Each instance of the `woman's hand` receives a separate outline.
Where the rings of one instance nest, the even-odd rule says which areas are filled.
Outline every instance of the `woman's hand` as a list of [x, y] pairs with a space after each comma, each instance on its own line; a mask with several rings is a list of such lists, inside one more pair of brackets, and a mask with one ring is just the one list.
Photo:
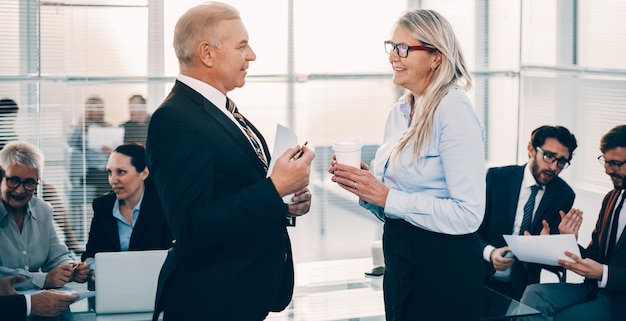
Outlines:
[[337, 163], [335, 156], [334, 155], [329, 168], [329, 173], [333, 174], [332, 181], [337, 183], [342, 188], [356, 195], [363, 200], [381, 207], [385, 206], [389, 188], [382, 183], [370, 173], [369, 168], [363, 161], [360, 164], [361, 169], [350, 166]]

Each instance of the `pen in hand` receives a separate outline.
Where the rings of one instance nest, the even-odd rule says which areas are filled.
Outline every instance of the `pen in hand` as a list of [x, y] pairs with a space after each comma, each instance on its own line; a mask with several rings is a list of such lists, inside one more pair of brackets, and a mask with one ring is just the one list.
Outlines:
[[[303, 149], [301, 148], [291, 157], [290, 161], [295, 160], [301, 157], [303, 153]], [[302, 147], [306, 146], [308, 144], [308, 140], [307, 142], [306, 140]]]

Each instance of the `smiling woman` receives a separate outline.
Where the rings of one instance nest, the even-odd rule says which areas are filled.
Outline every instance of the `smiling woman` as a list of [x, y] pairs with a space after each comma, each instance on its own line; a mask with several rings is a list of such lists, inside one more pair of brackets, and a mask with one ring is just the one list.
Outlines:
[[27, 276], [27, 280], [19, 285], [21, 289], [43, 289], [63, 286], [69, 281], [84, 282], [87, 278], [88, 268], [86, 264], [72, 265], [73, 261], [66, 246], [59, 241], [53, 225], [53, 210], [49, 204], [33, 196], [43, 171], [43, 154], [38, 148], [31, 144], [23, 141], [11, 141], [0, 152], [0, 165], [5, 171], [0, 188], [2, 196], [2, 203], [0, 207], [0, 277], [15, 275]]

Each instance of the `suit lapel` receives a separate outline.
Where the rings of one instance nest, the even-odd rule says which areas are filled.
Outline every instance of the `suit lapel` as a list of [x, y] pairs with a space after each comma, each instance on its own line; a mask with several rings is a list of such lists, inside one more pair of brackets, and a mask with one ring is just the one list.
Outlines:
[[509, 222], [508, 226], [510, 226], [512, 231], [515, 219], [517, 208], [518, 201], [520, 193], [523, 176], [524, 166], [519, 166], [512, 171], [511, 175], [512, 177], [511, 184], [509, 184], [509, 194], [508, 207], [507, 213], [512, 213], [509, 216]]
[[106, 207], [107, 211], [106, 220], [104, 220], [104, 225], [103, 230], [108, 231], [113, 231], [113, 233], [107, 233], [108, 237], [110, 237], [110, 241], [116, 244], [117, 249], [121, 249], [121, 244], [120, 244], [117, 220], [113, 215], [112, 210], [116, 201], [115, 194], [111, 193], [106, 200]]
[[[264, 173], [265, 173], [264, 165], [263, 164], [256, 154], [245, 134], [241, 132], [240, 128], [222, 111], [215, 105], [199, 93], [183, 83], [177, 80], [174, 88], [172, 92], [176, 90], [185, 92], [181, 93], [198, 104], [204, 113], [214, 119], [233, 139], [242, 150], [251, 160], [252, 164], [257, 164], [258, 169]], [[268, 153], [266, 144], [263, 138], [256, 128], [246, 119], [246, 121], [253, 130], [261, 142], [266, 153]], [[226, 108], [226, 106], [222, 106], [221, 108]], [[267, 157], [269, 163], [269, 157]]]
[[[242, 133], [239, 127], [220, 110], [216, 109], [219, 108], [209, 101], [204, 99], [205, 102], [203, 108], [204, 112], [216, 120], [229, 134], [237, 143], [242, 150], [251, 160], [254, 164], [258, 164], [260, 169], [264, 171], [264, 166], [260, 159], [259, 159], [251, 145], [249, 140], [244, 133]], [[264, 150], [268, 149], [261, 135], [251, 124], [246, 118], [247, 124], [254, 132], [262, 143]], [[269, 160], [269, 156], [265, 158]]]

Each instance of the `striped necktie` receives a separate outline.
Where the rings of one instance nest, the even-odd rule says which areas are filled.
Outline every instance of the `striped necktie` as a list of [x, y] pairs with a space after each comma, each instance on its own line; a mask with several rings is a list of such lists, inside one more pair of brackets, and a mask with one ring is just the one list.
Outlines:
[[535, 199], [538, 191], [543, 188], [539, 185], [532, 185], [531, 188], [531, 193], [528, 200], [525, 205], [523, 209], [523, 219], [520, 228], [520, 235], [524, 235], [524, 231], [529, 230], [530, 231], [532, 220], [532, 215], [534, 210], [535, 204]]
[[261, 147], [260, 143], [257, 138], [250, 129], [246, 122], [244, 118], [238, 111], [238, 109], [234, 102], [229, 98], [227, 96], [227, 102], [226, 107], [229, 112], [231, 112], [235, 119], [241, 126], [248, 137], [258, 157], [262, 162], [264, 166], [266, 173], [268, 169], [268, 165], [267, 160], [265, 156]]

